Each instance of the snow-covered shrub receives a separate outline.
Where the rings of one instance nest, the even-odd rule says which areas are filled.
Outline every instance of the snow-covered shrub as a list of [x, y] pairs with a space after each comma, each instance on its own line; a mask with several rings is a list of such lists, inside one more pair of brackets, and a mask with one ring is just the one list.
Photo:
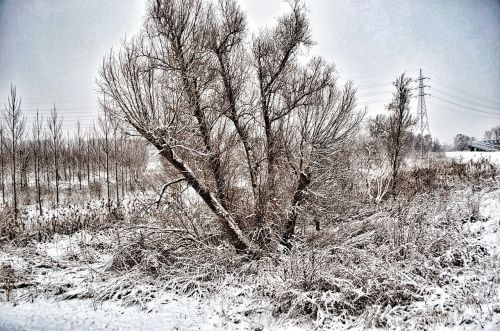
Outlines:
[[[327, 326], [334, 321], [346, 321], [353, 316], [360, 316], [370, 327], [388, 327], [403, 308], [410, 307], [441, 286], [453, 286], [454, 293], [462, 285], [458, 283], [456, 273], [464, 267], [472, 268], [487, 255], [487, 249], [479, 244], [471, 246], [463, 237], [459, 220], [464, 211], [460, 207], [448, 205], [447, 198], [432, 194], [419, 194], [408, 200], [388, 202], [385, 208], [360, 221], [345, 222], [316, 234], [293, 248], [289, 254], [282, 255], [279, 260], [278, 272], [264, 269], [271, 274], [263, 278], [269, 280], [264, 286], [276, 305], [276, 314], [301, 319], [313, 319], [318, 326]], [[451, 272], [451, 278], [442, 278]]]
[[11, 213], [9, 208], [0, 208], [0, 242], [11, 240], [16, 237], [16, 234], [21, 231], [19, 223], [14, 220]]
[[0, 266], [0, 281], [1, 287], [5, 292], [6, 297], [6, 301], [10, 301], [12, 291], [17, 278], [14, 269], [10, 263], [6, 262]]

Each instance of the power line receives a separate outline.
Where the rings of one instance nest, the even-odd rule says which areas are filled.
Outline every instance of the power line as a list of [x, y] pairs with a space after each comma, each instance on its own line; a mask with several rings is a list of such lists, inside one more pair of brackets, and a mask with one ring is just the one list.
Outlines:
[[96, 100], [91, 100], [93, 101], [88, 100], [90, 101], [62, 101], [44, 102], [23, 102], [23, 104], [51, 104], [49, 105], [58, 104], [95, 104], [97, 103]]
[[364, 78], [379, 77], [393, 75], [398, 75], [391, 72], [389, 73], [379, 74], [367, 75], [359, 76], [349, 77], [352, 79], [360, 79]]
[[[373, 77], [390, 76], [388, 75], [396, 77], [402, 73], [386, 72], [388, 73], [382, 73], [378, 74], [366, 75], [350, 77], [353, 79], [369, 78]], [[411, 73], [416, 71], [419, 69], [412, 69], [414, 70], [406, 71], [407, 73]]]
[[451, 86], [452, 85], [447, 84], [435, 79], [432, 79], [432, 81], [437, 83], [437, 84], [449, 89], [453, 90], [461, 94], [467, 95], [472, 98], [479, 99], [483, 101], [484, 101], [498, 105], [500, 105], [500, 102], [492, 100], [487, 98], [481, 97], [468, 93], [462, 91], [456, 88]]
[[455, 98], [460, 99], [470, 104], [477, 106], [491, 109], [498, 110], [498, 108], [489, 106], [487, 105], [481, 104], [467, 100], [467, 99], [460, 96], [455, 95], [441, 90], [439, 89], [433, 88], [433, 90], [437, 91], [440, 93], [442, 93]]
[[[58, 119], [67, 120], [75, 120], [75, 121], [79, 119], [84, 120], [88, 120], [97, 119], [97, 117], [89, 116], [74, 116], [64, 115], [64, 116], [59, 114]], [[40, 119], [41, 121], [43, 117], [44, 122], [45, 121], [51, 117], [49, 116], [43, 116], [43, 114], [39, 114]], [[36, 117], [35, 115], [31, 116], [25, 116], [27, 115], [23, 116], [27, 119], [35, 119]]]
[[430, 102], [430, 104], [436, 107], [440, 108], [445, 109], [452, 112], [457, 112], [471, 116], [484, 118], [491, 119], [500, 119], [500, 117], [494, 117], [486, 115], [472, 113], [465, 111], [448, 107], [438, 103], [434, 102]]
[[447, 103], [460, 107], [474, 111], [483, 113], [496, 115], [500, 115], [500, 113], [498, 113], [490, 112], [473, 108], [456, 103], [452, 101], [447, 100], [439, 97], [435, 96], [432, 95], [431, 97]]
[[383, 93], [393, 93], [393, 91], [382, 91], [380, 92], [361, 93], [359, 96], [359, 97], [373, 95], [377, 95]]
[[[61, 108], [55, 107], [56, 111], [71, 110], [99, 110], [99, 108]], [[46, 108], [30, 109], [26, 109], [20, 108], [24, 111], [50, 111], [54, 109], [55, 108]]]
[[391, 101], [386, 99], [384, 100], [379, 100], [367, 101], [365, 102], [359, 101], [359, 103], [364, 104], [372, 104], [383, 103], [387, 103]]
[[382, 87], [392, 85], [392, 82], [386, 82], [382, 83], [376, 83], [363, 85], [357, 86], [358, 90], [360, 87], [361, 89], [366, 88], [371, 88]]

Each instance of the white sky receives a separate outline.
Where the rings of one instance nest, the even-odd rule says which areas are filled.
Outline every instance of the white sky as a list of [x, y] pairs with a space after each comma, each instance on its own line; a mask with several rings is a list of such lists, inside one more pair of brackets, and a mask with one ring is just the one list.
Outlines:
[[[391, 82], [396, 75], [404, 71], [415, 77], [421, 67], [425, 76], [430, 77], [427, 104], [431, 133], [444, 142], [451, 142], [454, 135], [460, 133], [482, 138], [484, 131], [500, 123], [500, 100], [498, 91], [500, 86], [500, 2], [494, 0], [468, 1], [373, 1], [307, 0], [307, 5], [314, 38], [317, 44], [308, 55], [320, 55], [335, 64], [342, 80], [351, 79], [359, 86], [360, 105], [367, 104], [370, 115], [382, 111], [390, 98]], [[65, 117], [64, 127], [72, 128], [78, 116], [85, 125], [89, 123], [97, 111], [95, 76], [103, 56], [113, 46], [117, 47], [125, 35], [131, 36], [139, 30], [145, 6], [142, 0], [72, 0], [0, 0], [0, 103], [5, 103], [11, 83], [17, 86], [26, 113], [31, 115], [36, 108], [48, 109], [54, 101]], [[255, 31], [264, 26], [273, 24], [275, 18], [287, 10], [287, 4], [280, 0], [240, 0], [241, 7], [247, 12], [250, 28]]]

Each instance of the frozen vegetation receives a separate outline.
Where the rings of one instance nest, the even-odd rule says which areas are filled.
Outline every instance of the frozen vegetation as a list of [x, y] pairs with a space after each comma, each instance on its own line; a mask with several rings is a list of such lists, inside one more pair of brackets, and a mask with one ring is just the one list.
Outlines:
[[480, 161], [478, 160], [484, 159], [488, 160], [488, 161], [497, 165], [500, 165], [500, 152], [471, 152], [457, 151], [452, 152], [445, 152], [446, 157], [453, 159], [459, 162]]
[[442, 153], [439, 143], [429, 135], [414, 134], [417, 121], [409, 102], [414, 96], [414, 79], [403, 73], [395, 77], [385, 113], [370, 118], [358, 102], [358, 93], [353, 81], [340, 84], [335, 66], [325, 58], [309, 56], [314, 43], [306, 8], [301, 1], [289, 1], [289, 11], [276, 20], [274, 25], [250, 35], [245, 14], [235, 1], [149, 0], [141, 31], [104, 56], [97, 78], [101, 111], [95, 126], [63, 135], [61, 115], [55, 106], [45, 121], [36, 116], [31, 128], [26, 128], [21, 101], [12, 85], [0, 126], [0, 330], [496, 330], [500, 329], [500, 182], [498, 153]]
[[[319, 233], [305, 224], [300, 239], [289, 253], [273, 253], [255, 260], [248, 260], [224, 244], [191, 238], [189, 233], [168, 224], [168, 208], [150, 210], [146, 219], [135, 207], [157, 197], [138, 194], [136, 203], [128, 202], [126, 216], [118, 222], [110, 219], [105, 205], [94, 203], [95, 214], [87, 212], [81, 214], [103, 216], [94, 223], [75, 228], [74, 232], [61, 234], [49, 224], [40, 224], [32, 230], [47, 233], [41, 241], [26, 230], [13, 242], [2, 244], [0, 255], [2, 266], [2, 302], [0, 306], [0, 329], [11, 330], [227, 330], [391, 329], [496, 330], [500, 324], [499, 288], [500, 284], [500, 185], [488, 162], [466, 162], [461, 174], [453, 173], [460, 164], [445, 160], [434, 160], [431, 168], [437, 171], [432, 191], [419, 192], [407, 200], [385, 201], [345, 212], [345, 216], [335, 215]], [[423, 169], [411, 169], [407, 175], [417, 172]]]

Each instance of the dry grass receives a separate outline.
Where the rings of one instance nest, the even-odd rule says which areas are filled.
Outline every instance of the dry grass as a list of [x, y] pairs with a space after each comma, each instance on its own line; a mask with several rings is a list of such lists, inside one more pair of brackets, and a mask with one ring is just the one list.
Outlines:
[[401, 311], [431, 295], [436, 288], [446, 286], [457, 293], [456, 302], [464, 301], [469, 293], [487, 285], [474, 283], [462, 284], [457, 281], [458, 275], [465, 266], [472, 271], [487, 257], [487, 248], [477, 245], [470, 245], [461, 231], [462, 219], [470, 213], [469, 208], [447, 204], [448, 197], [424, 194], [413, 197], [410, 201], [395, 201], [388, 203], [373, 215], [362, 220], [339, 223], [320, 232], [297, 239], [295, 246], [287, 253], [271, 253], [258, 260], [249, 260], [244, 256], [236, 254], [232, 248], [221, 243], [217, 245], [196, 239], [184, 230], [149, 227], [127, 228], [120, 236], [120, 245], [113, 258], [110, 271], [128, 275], [100, 292], [100, 299], [125, 299], [128, 304], [151, 300], [156, 289], [168, 289], [187, 295], [205, 295], [215, 292], [223, 286], [246, 287], [249, 296], [258, 295], [274, 302], [274, 312], [276, 316], [314, 322], [318, 326], [326, 326], [335, 321], [345, 321], [360, 316], [368, 326], [386, 327], [402, 320], [395, 319]]
[[[110, 227], [124, 220], [123, 212], [119, 210], [116, 206], [108, 207], [103, 200], [99, 200], [83, 205], [69, 205], [46, 212], [42, 215], [31, 215], [27, 213], [21, 214], [17, 220], [14, 220], [8, 208], [0, 209], [0, 244], [12, 243], [16, 245], [24, 246], [34, 241], [42, 242], [50, 240], [57, 234], [62, 235], [69, 235], [84, 230], [97, 232]], [[136, 214], [138, 206], [131, 205], [126, 211]]]
[[[390, 328], [424, 327], [429, 323], [450, 319], [466, 305], [480, 307], [495, 295], [493, 283], [498, 283], [498, 277], [489, 281], [482, 276], [482, 269], [495, 270], [495, 257], [490, 255], [488, 247], [470, 241], [463, 228], [464, 223], [487, 221], [479, 215], [480, 188], [497, 185], [488, 167], [483, 164], [465, 166], [472, 167], [469, 171], [482, 173], [479, 177], [467, 175], [467, 179], [459, 179], [464, 168], [453, 163], [447, 171], [441, 163], [432, 171], [436, 177], [431, 181], [424, 181], [420, 189], [353, 212], [356, 217], [348, 216], [322, 219], [323, 229], [317, 232], [311, 227], [297, 237], [291, 250], [285, 250], [276, 243], [275, 248], [258, 259], [239, 254], [225, 242], [214, 222], [195, 207], [187, 212], [171, 204], [162, 209], [146, 201], [139, 202], [122, 215], [126, 220], [117, 222], [105, 212], [102, 216], [90, 213], [84, 227], [75, 226], [74, 212], [59, 221], [70, 223], [53, 227], [49, 220], [42, 228], [53, 233], [69, 233], [82, 228], [97, 229], [104, 224], [114, 224], [109, 230], [107, 252], [112, 251], [112, 259], [99, 277], [100, 281], [89, 290], [71, 294], [70, 298], [92, 298], [97, 301], [116, 300], [126, 304], [142, 304], [154, 299], [159, 291], [168, 290], [184, 295], [206, 296], [227, 287], [244, 288], [245, 295], [252, 298], [262, 298], [273, 304], [275, 316], [314, 323], [318, 327], [332, 328], [337, 323], [351, 323], [354, 319], [363, 326]], [[423, 300], [440, 295], [446, 296], [445, 304], [422, 306]], [[27, 240], [36, 240], [32, 230], [22, 234]], [[405, 176], [422, 176], [422, 170], [407, 172]], [[93, 245], [97, 253], [102, 247]], [[413, 319], [412, 325], [403, 316]], [[418, 179], [405, 178], [410, 183]]]

